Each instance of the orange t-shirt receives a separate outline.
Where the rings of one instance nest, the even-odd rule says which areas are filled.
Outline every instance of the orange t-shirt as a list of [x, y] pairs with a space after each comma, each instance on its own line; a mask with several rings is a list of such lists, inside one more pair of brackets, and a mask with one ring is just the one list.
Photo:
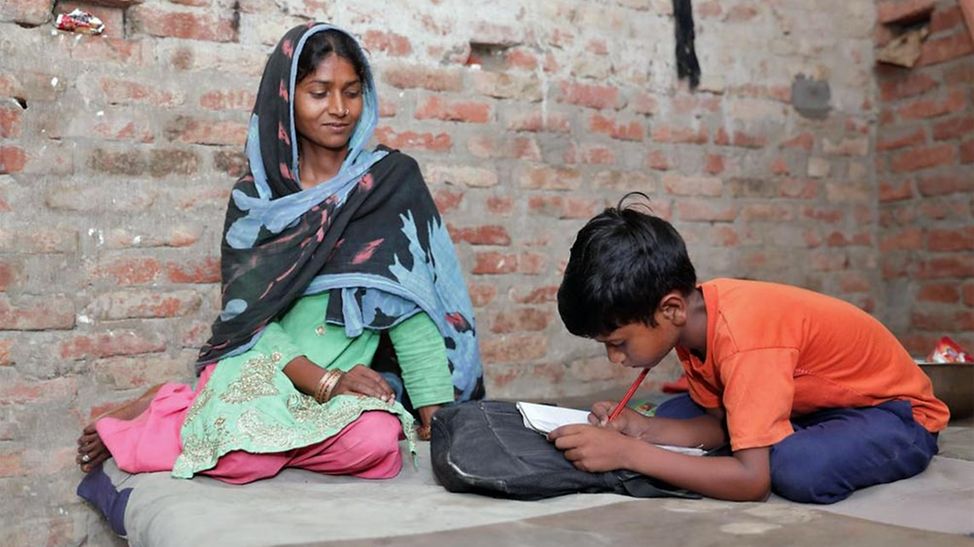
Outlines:
[[944, 429], [950, 414], [945, 404], [934, 397], [931, 382], [892, 334], [878, 320], [847, 302], [800, 288], [779, 284], [718, 278], [701, 284], [707, 312], [706, 360], [702, 362], [683, 347], [675, 348], [687, 374], [692, 399], [706, 408], [724, 407], [732, 450], [771, 446], [794, 432], [789, 418], [828, 408], [872, 407], [890, 400], [901, 399], [911, 403], [914, 419], [931, 433]]

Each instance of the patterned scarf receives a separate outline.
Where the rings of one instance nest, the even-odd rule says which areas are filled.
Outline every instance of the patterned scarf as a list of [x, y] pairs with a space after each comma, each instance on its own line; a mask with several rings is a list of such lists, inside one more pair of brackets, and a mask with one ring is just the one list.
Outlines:
[[344, 326], [348, 337], [358, 336], [364, 329], [385, 330], [422, 311], [430, 316], [444, 338], [457, 399], [481, 398], [484, 390], [472, 306], [451, 241], [414, 159], [383, 147], [371, 151], [364, 148], [371, 138], [379, 116], [372, 72], [359, 46], [354, 51], [365, 71], [363, 112], [350, 140], [348, 154], [337, 176], [306, 190], [299, 183], [298, 142], [293, 115], [297, 65], [306, 40], [315, 33], [337, 28], [326, 24], [314, 23], [291, 28], [273, 51], [264, 70], [250, 124], [246, 148], [250, 171], [234, 184], [225, 222], [221, 253], [223, 310], [213, 324], [211, 339], [201, 348], [196, 371], [219, 359], [244, 352], [257, 342], [265, 326], [285, 313], [300, 296], [331, 291], [326, 321]]

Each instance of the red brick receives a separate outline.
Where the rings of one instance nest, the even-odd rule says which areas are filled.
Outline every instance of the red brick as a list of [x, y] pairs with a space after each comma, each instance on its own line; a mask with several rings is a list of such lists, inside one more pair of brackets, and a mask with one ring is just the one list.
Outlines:
[[814, 145], [814, 135], [809, 132], [805, 132], [781, 143], [780, 148], [798, 148], [807, 151], [811, 151]]
[[519, 114], [511, 116], [507, 121], [506, 128], [514, 131], [537, 132], [569, 133], [571, 130], [571, 124], [569, 118], [563, 114], [551, 113], [543, 114], [539, 112], [529, 112], [524, 114]]
[[658, 150], [652, 150], [647, 155], [645, 164], [648, 168], [659, 171], [665, 171], [670, 169], [674, 166], [670, 162], [665, 152]]
[[752, 5], [743, 5], [739, 4], [731, 7], [723, 19], [728, 22], [745, 22], [754, 19], [759, 13], [758, 9]]
[[967, 226], [969, 227], [950, 229], [930, 229], [927, 233], [927, 249], [931, 251], [951, 252], [962, 251], [969, 251], [974, 250], [974, 226]]
[[20, 137], [22, 128], [22, 109], [13, 101], [9, 101], [9, 106], [4, 106], [0, 107], [0, 138], [16, 138]]
[[906, 119], [919, 119], [936, 117], [963, 110], [966, 105], [966, 101], [963, 90], [952, 90], [945, 99], [928, 99], [916, 100], [900, 108], [898, 112], [901, 118]]
[[184, 316], [199, 309], [202, 299], [196, 291], [172, 291], [163, 293], [155, 291], [133, 291], [129, 290], [115, 292], [98, 296], [87, 309], [99, 319], [115, 320], [133, 318], [159, 318]]
[[926, 312], [914, 311], [911, 315], [911, 319], [912, 327], [916, 329], [939, 332], [948, 332], [970, 330], [974, 330], [974, 312], [968, 311], [959, 311], [951, 313], [943, 311], [931, 312]]
[[538, 304], [553, 303], [557, 301], [558, 286], [553, 285], [537, 287], [522, 291], [523, 287], [515, 286], [510, 289], [509, 296], [513, 301], [522, 304]]
[[537, 56], [533, 53], [523, 48], [511, 49], [505, 52], [505, 58], [507, 65], [511, 68], [533, 71], [538, 67], [539, 63]]
[[249, 90], [211, 90], [201, 95], [199, 101], [200, 107], [211, 110], [230, 110], [251, 111], [254, 107], [256, 96], [254, 92]]
[[974, 163], [974, 139], [967, 141], [962, 143], [959, 148], [959, 161], [963, 164]]
[[943, 121], [934, 125], [933, 132], [933, 136], [935, 140], [948, 140], [963, 137], [974, 134], [974, 116], [965, 116]]
[[406, 89], [419, 88], [435, 91], [461, 91], [463, 87], [461, 73], [452, 69], [439, 69], [426, 67], [419, 65], [406, 65], [398, 63], [384, 67], [381, 71], [381, 76], [384, 81], [394, 87]]
[[642, 141], [645, 137], [645, 128], [642, 123], [632, 120], [627, 122], [623, 121], [619, 122], [611, 118], [598, 114], [592, 114], [589, 118], [589, 128], [591, 132], [606, 135], [614, 139], [630, 141]]
[[477, 275], [481, 274], [486, 275], [513, 273], [517, 271], [518, 265], [518, 258], [516, 254], [507, 254], [495, 252], [480, 252], [475, 254], [475, 264], [471, 271], [472, 274]]
[[375, 136], [378, 141], [394, 149], [419, 150], [438, 152], [448, 151], [452, 149], [453, 143], [451, 137], [446, 133], [419, 133], [409, 130], [397, 132], [388, 126], [381, 126], [375, 130]]
[[959, 291], [955, 283], [927, 283], [922, 285], [917, 294], [916, 298], [921, 301], [945, 303], [955, 303], [959, 301], [960, 297]]
[[510, 215], [514, 208], [514, 199], [508, 196], [490, 196], [486, 203], [488, 211], [493, 214]]
[[53, 401], [62, 401], [73, 398], [77, 393], [77, 381], [75, 377], [61, 377], [48, 380], [21, 380], [5, 381], [0, 384], [0, 400], [7, 404], [32, 404], [45, 403]]
[[526, 252], [518, 254], [518, 273], [529, 275], [539, 275], [546, 272], [546, 268], [547, 260], [546, 256], [538, 253]]
[[466, 242], [472, 245], [484, 245], [507, 246], [511, 244], [511, 238], [507, 231], [503, 226], [497, 225], [486, 225], [474, 227], [457, 227], [448, 224], [448, 230], [454, 242]]
[[732, 222], [737, 216], [738, 211], [736, 205], [692, 200], [684, 200], [677, 203], [677, 209], [680, 221]]
[[377, 30], [369, 30], [364, 33], [363, 40], [364, 44], [367, 49], [374, 52], [378, 51], [386, 53], [391, 56], [401, 57], [409, 55], [412, 51], [411, 43], [407, 37], [393, 32], [388, 32]]
[[5, 0], [0, 6], [0, 21], [13, 21], [17, 23], [34, 26], [44, 23], [51, 19], [53, 7], [53, 0]]
[[922, 279], [947, 278], [957, 278], [968, 279], [974, 277], [974, 255], [957, 253], [953, 255], [931, 258], [918, 264], [915, 276]]
[[26, 156], [22, 148], [14, 146], [0, 146], [0, 174], [7, 173], [17, 173], [23, 170], [26, 160]]
[[879, 201], [885, 203], [909, 199], [913, 198], [912, 184], [908, 181], [902, 181], [897, 183], [885, 181], [879, 182]]
[[[520, 365], [545, 356], [547, 352], [547, 337], [540, 334], [531, 334], [529, 335], [510, 335], [485, 337], [480, 340], [481, 354], [485, 364], [510, 363], [516, 363]], [[502, 382], [501, 378], [496, 380]]]
[[880, 151], [890, 150], [926, 143], [926, 130], [923, 126], [907, 132], [903, 131], [898, 132], [884, 131], [882, 135], [878, 137], [875, 150]]
[[107, 279], [118, 285], [142, 285], [154, 282], [161, 270], [159, 262], [155, 258], [146, 257], [144, 258], [119, 258], [101, 263], [93, 270], [93, 277], [100, 279]]
[[658, 125], [653, 128], [651, 135], [654, 141], [664, 143], [678, 143], [705, 144], [709, 138], [705, 128], [692, 129], [685, 127]]
[[483, 307], [491, 303], [497, 295], [497, 289], [495, 285], [482, 283], [468, 283], [468, 290], [473, 306], [478, 307]]
[[921, 55], [917, 62], [916, 66], [920, 67], [940, 63], [961, 57], [974, 52], [974, 43], [969, 33], [963, 28], [956, 32], [950, 36], [937, 39], [929, 39], [924, 42], [922, 46]]
[[163, 107], [172, 107], [183, 103], [183, 98], [181, 94], [159, 88], [155, 85], [145, 84], [133, 81], [105, 77], [100, 80], [100, 87], [106, 102], [111, 105], [122, 104], [142, 104]]
[[193, 260], [189, 260], [182, 262], [168, 262], [166, 265], [166, 271], [168, 280], [173, 283], [198, 284], [219, 283], [221, 279], [220, 260], [218, 257], [208, 257], [203, 259]]
[[974, 81], [974, 57], [968, 57], [963, 60], [951, 64], [951, 66], [945, 70], [943, 78], [944, 82], [948, 85], [964, 85]]
[[896, 23], [903, 24], [923, 20], [934, 8], [937, 0], [880, 0], [877, 5], [877, 18], [878, 22], [883, 24]]
[[612, 86], [571, 82], [561, 82], [560, 86], [561, 92], [559, 102], [571, 104], [599, 110], [604, 109], [616, 109], [622, 106], [618, 88]]
[[891, 160], [891, 168], [893, 172], [907, 172], [925, 169], [954, 162], [956, 158], [956, 152], [954, 147], [945, 144], [926, 147], [915, 147], [895, 154]]
[[70, 56], [73, 60], [102, 63], [107, 61], [126, 66], [126, 68], [143, 65], [144, 59], [143, 40], [129, 40], [99, 37], [98, 39], [90, 39], [77, 41], [71, 40]]
[[936, 87], [938, 84], [936, 80], [924, 73], [905, 71], [897, 71], [895, 77], [880, 81], [880, 96], [883, 101], [891, 101], [916, 96]]
[[783, 157], [779, 156], [772, 161], [770, 168], [771, 172], [776, 175], [790, 175], [790, 167], [787, 160]]
[[897, 250], [914, 250], [923, 248], [923, 231], [921, 228], [911, 227], [896, 231], [890, 231], [880, 240], [879, 245], [880, 251], [885, 252]]
[[652, 94], [642, 91], [635, 94], [630, 100], [629, 105], [635, 113], [650, 116], [655, 115], [658, 110], [658, 103], [656, 99]]
[[464, 196], [464, 193], [460, 191], [456, 191], [444, 188], [440, 188], [433, 192], [433, 197], [438, 210], [442, 214], [446, 214], [457, 209], [462, 201]]
[[183, 348], [200, 348], [210, 338], [211, 332], [211, 322], [182, 320], [181, 325], [180, 343]]
[[613, 148], [599, 145], [590, 145], [584, 147], [580, 155], [581, 162], [588, 164], [601, 165], [614, 164], [616, 161], [616, 156]]
[[734, 131], [732, 142], [733, 146], [747, 148], [756, 149], [763, 148], [767, 143], [767, 138], [762, 135], [756, 135], [740, 131]]
[[117, 389], [128, 389], [141, 388], [162, 383], [190, 379], [192, 374], [192, 364], [193, 356], [185, 354], [165, 355], [141, 355], [137, 357], [113, 357], [96, 360], [90, 364], [90, 369], [101, 383], [109, 385]]
[[936, 196], [960, 192], [974, 192], [974, 178], [967, 174], [962, 173], [955, 175], [947, 175], [923, 177], [918, 180], [917, 185], [920, 194], [924, 196]]
[[431, 119], [472, 123], [488, 123], [492, 117], [492, 110], [489, 104], [475, 101], [446, 101], [435, 95], [427, 98], [416, 110], [415, 118], [420, 120]]
[[964, 24], [963, 14], [960, 7], [956, 5], [945, 9], [941, 6], [932, 13], [929, 26], [929, 30], [931, 34], [951, 29], [957, 26]]
[[535, 195], [528, 198], [528, 207], [530, 212], [550, 216], [561, 219], [589, 219], [603, 209], [603, 200], [571, 197]]
[[499, 312], [492, 317], [491, 322], [491, 332], [500, 334], [522, 332], [533, 332], [542, 331], [546, 329], [551, 320], [551, 313], [535, 308], [519, 308], [519, 309]]
[[147, 353], [156, 353], [165, 350], [166, 344], [164, 340], [157, 335], [148, 336], [132, 331], [105, 331], [107, 332], [75, 336], [59, 344], [58, 354], [62, 359], [77, 360], [81, 359], [100, 358], [123, 355], [133, 355]]
[[37, 330], [70, 329], [75, 326], [75, 310], [73, 302], [64, 296], [30, 297], [24, 297], [14, 304], [6, 295], [0, 295], [0, 330]]
[[742, 206], [740, 210], [740, 217], [746, 222], [774, 221], [776, 222], [793, 220], [795, 216], [795, 212], [793, 208], [787, 205], [780, 205], [769, 203], [760, 203], [758, 204], [747, 204]]
[[223, 120], [209, 120], [184, 116], [178, 116], [167, 125], [166, 132], [167, 136], [170, 140], [193, 144], [214, 145], [236, 145], [241, 146], [245, 143], [248, 127], [246, 123]]
[[963, 300], [964, 304], [969, 307], [974, 307], [974, 283], [966, 283], [962, 288]]
[[197, 173], [200, 163], [199, 157], [192, 150], [168, 149], [155, 148], [150, 153], [148, 171], [154, 177], [163, 177], [171, 175], [192, 175]]
[[872, 281], [860, 272], [842, 272], [839, 276], [839, 282], [840, 290], [845, 293], [867, 293], [871, 291], [873, 287]]
[[126, 13], [126, 19], [136, 32], [142, 32], [153, 36], [222, 42], [236, 42], [238, 38], [236, 26], [232, 16], [217, 16], [196, 11], [171, 11], [152, 5], [143, 4], [130, 8]]

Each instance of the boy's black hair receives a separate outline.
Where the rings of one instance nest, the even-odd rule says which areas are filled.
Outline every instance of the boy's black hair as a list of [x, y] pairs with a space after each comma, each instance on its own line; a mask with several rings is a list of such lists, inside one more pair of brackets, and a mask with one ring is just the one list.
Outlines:
[[695, 270], [688, 256], [683, 239], [670, 223], [651, 214], [651, 209], [644, 203], [624, 205], [628, 198], [636, 196], [649, 200], [642, 192], [630, 192], [623, 197], [615, 208], [609, 208], [587, 222], [576, 237], [558, 294], [558, 309], [563, 322], [572, 334], [590, 338], [607, 335], [619, 327], [637, 322], [656, 327], [654, 314], [664, 296], [675, 289], [685, 295], [696, 288]]
[[315, 71], [320, 63], [330, 55], [334, 54], [349, 61], [353, 66], [356, 73], [363, 85], [366, 80], [366, 63], [363, 52], [353, 38], [343, 32], [331, 29], [320, 32], [316, 33], [309, 37], [303, 47], [299, 56], [295, 81], [300, 82], [307, 76]]

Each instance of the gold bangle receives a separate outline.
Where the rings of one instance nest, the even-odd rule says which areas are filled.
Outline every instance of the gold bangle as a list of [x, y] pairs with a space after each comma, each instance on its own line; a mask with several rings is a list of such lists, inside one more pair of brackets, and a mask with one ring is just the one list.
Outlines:
[[325, 402], [331, 399], [333, 391], [342, 377], [344, 373], [339, 370], [335, 370], [332, 377], [329, 381], [325, 389], [324, 396]]
[[332, 375], [332, 371], [326, 370], [321, 377], [320, 377], [313, 394], [314, 399], [319, 403], [326, 402], [323, 398], [325, 388], [328, 382]]

